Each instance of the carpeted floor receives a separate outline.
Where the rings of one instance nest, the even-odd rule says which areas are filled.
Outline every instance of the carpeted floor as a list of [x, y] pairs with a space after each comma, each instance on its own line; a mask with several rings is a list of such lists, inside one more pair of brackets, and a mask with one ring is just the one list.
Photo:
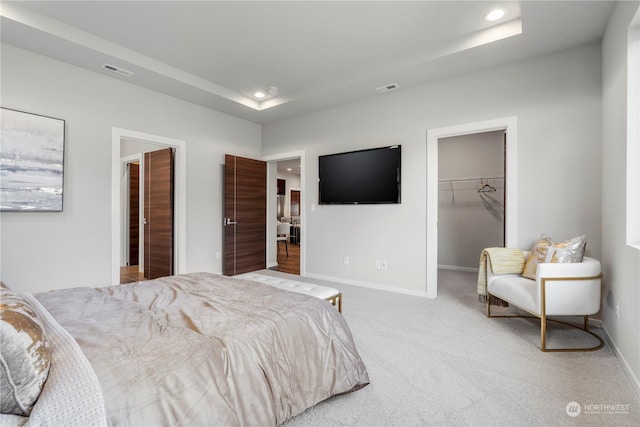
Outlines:
[[[340, 289], [344, 297], [343, 313], [351, 327], [357, 347], [368, 369], [371, 384], [361, 390], [328, 399], [285, 423], [286, 427], [310, 426], [640, 426], [640, 400], [617, 358], [608, 344], [600, 351], [583, 353], [544, 353], [539, 350], [539, 322], [531, 320], [490, 319], [485, 316], [485, 307], [476, 298], [476, 274], [441, 270], [439, 274], [439, 296], [434, 300], [346, 285], [295, 277], [299, 280], [325, 284]], [[550, 324], [548, 342], [550, 347], [575, 344], [592, 345], [594, 339], [571, 329]], [[579, 403], [580, 415], [567, 409], [573, 402]], [[291, 277], [283, 273], [263, 271], [267, 274]]]

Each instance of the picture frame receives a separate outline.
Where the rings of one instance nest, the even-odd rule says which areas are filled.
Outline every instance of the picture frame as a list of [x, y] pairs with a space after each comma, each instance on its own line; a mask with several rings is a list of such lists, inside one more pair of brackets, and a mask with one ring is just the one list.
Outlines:
[[63, 210], [65, 122], [65, 120], [0, 107], [0, 211], [7, 212], [59, 212]]

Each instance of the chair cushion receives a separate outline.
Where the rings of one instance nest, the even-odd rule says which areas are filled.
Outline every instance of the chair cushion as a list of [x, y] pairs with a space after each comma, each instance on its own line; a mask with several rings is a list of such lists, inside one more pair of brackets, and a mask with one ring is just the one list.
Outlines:
[[526, 261], [523, 273], [524, 277], [535, 280], [537, 267], [538, 263], [577, 263], [582, 262], [586, 247], [586, 236], [582, 235], [559, 243], [554, 242], [551, 237], [543, 233], [534, 246]]
[[535, 281], [527, 278], [515, 275], [504, 275], [502, 276], [497, 276], [489, 282], [487, 289], [489, 293], [518, 307], [534, 314], [539, 314], [540, 310], [539, 299], [537, 293], [537, 286]]

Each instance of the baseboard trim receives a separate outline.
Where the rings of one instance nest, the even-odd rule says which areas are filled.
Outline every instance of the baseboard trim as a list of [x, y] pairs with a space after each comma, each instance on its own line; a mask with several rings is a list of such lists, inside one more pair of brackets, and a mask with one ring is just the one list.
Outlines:
[[458, 271], [473, 272], [477, 273], [478, 272], [478, 268], [466, 267], [458, 266], [444, 265], [438, 264], [438, 269], [449, 270]]
[[635, 391], [638, 397], [640, 398], [640, 381], [631, 368], [623, 355], [615, 343], [611, 338], [609, 333], [603, 321], [602, 324], [601, 329], [604, 333], [605, 338], [613, 350], [616, 356], [621, 363], [625, 372], [628, 376]]
[[409, 289], [397, 288], [385, 285], [371, 283], [342, 278], [310, 273], [306, 273], [305, 277], [312, 278], [350, 285], [372, 289], [396, 293], [420, 297], [424, 298], [428, 298], [427, 293], [425, 292], [411, 290]]

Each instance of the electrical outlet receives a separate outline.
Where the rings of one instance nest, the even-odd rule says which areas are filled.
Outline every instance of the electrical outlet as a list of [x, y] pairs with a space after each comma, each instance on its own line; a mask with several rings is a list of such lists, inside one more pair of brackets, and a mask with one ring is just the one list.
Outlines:
[[616, 319], [620, 320], [620, 309], [619, 302], [616, 301], [615, 306], [616, 315]]
[[218, 260], [222, 259], [221, 258], [221, 253], [220, 251], [216, 251], [215, 255], [215, 259]]
[[381, 263], [381, 269], [386, 270], [387, 270], [387, 261], [385, 260], [381, 260], [380, 265]]
[[345, 256], [344, 258], [343, 256], [343, 264], [345, 265], [349, 265], [350, 262], [349, 257]]

